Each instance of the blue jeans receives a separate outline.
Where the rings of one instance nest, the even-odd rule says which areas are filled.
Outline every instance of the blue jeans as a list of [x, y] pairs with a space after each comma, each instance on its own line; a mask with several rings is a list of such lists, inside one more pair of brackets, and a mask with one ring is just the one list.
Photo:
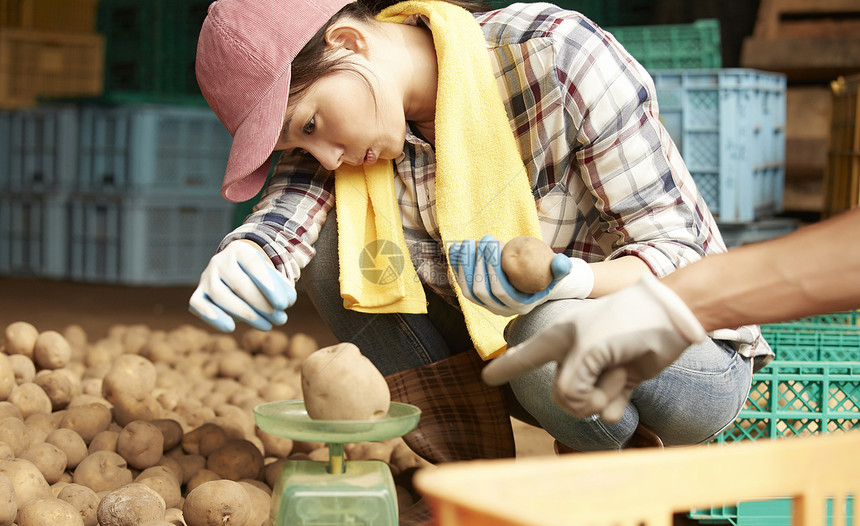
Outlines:
[[[636, 389], [621, 421], [611, 426], [596, 418], [577, 419], [563, 412], [549, 397], [556, 364], [547, 364], [510, 382], [510, 411], [513, 416], [543, 428], [559, 441], [579, 451], [616, 449], [624, 447], [640, 421], [659, 435], [666, 445], [693, 444], [708, 440], [733, 422], [745, 402], [751, 385], [752, 371], [750, 360], [739, 355], [727, 343], [709, 340], [701, 344], [692, 346], [671, 366]], [[427, 290], [428, 314], [366, 314], [345, 309], [340, 294], [336, 217], [331, 211], [315, 245], [317, 253], [303, 272], [302, 283], [318, 313], [339, 341], [355, 343], [383, 374], [387, 375], [435, 362], [473, 348], [460, 311]], [[546, 303], [511, 322], [505, 332], [510, 346], [525, 340], [550, 324], [575, 302], [589, 300], [560, 300]]]

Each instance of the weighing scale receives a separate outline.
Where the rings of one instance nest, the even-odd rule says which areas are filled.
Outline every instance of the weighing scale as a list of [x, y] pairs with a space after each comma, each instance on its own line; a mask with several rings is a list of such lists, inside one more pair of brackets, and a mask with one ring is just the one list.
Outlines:
[[396, 492], [391, 472], [387, 464], [378, 460], [344, 460], [344, 443], [386, 440], [404, 435], [416, 427], [421, 412], [416, 406], [392, 402], [386, 417], [376, 420], [316, 420], [309, 417], [302, 399], [264, 403], [254, 408], [255, 420], [260, 429], [275, 436], [309, 442], [324, 442], [328, 444], [329, 458], [328, 463], [309, 460], [286, 460], [273, 489], [270, 517], [274, 526], [398, 526], [398, 512]]

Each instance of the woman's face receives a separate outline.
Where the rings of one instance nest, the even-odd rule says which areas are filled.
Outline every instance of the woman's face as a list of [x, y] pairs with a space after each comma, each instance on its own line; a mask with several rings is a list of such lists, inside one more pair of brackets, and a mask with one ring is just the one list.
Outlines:
[[[341, 164], [356, 166], [375, 163], [379, 159], [394, 159], [401, 155], [405, 138], [406, 122], [402, 102], [393, 90], [386, 90], [376, 76], [362, 73], [350, 71], [339, 71], [321, 78], [314, 83], [296, 103], [288, 105], [284, 128], [275, 150], [301, 149], [309, 153], [319, 161], [324, 168], [335, 171]], [[368, 84], [373, 85], [373, 92]]]

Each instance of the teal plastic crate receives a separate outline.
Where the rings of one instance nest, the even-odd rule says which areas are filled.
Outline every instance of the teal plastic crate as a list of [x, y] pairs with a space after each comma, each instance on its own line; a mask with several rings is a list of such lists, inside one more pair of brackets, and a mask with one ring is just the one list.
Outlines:
[[[733, 424], [715, 439], [714, 443], [725, 443], [746, 440], [758, 440], [848, 431], [860, 427], [860, 362], [855, 361], [791, 361], [775, 360], [754, 375], [751, 390], [745, 407]], [[691, 510], [688, 516], [702, 524], [731, 524], [739, 526], [791, 526], [791, 503], [789, 499], [775, 496], [768, 500], [740, 502], [735, 505], [718, 506]], [[850, 499], [847, 504], [849, 514], [853, 511]], [[778, 357], [781, 351], [777, 343], [775, 349]]]
[[[791, 498], [773, 498], [762, 500], [741, 502], [734, 506], [711, 507], [707, 509], [695, 510], [690, 514], [691, 518], [696, 519], [701, 524], [731, 524], [737, 526], [791, 526], [792, 522], [793, 508]], [[826, 503], [827, 509], [827, 526], [839, 526], [832, 523], [832, 500], [828, 499]], [[850, 496], [845, 503], [845, 517], [853, 517], [853, 500]], [[853, 525], [853, 520], [848, 523]]]
[[786, 77], [782, 74], [749, 69], [731, 68], [692, 70], [652, 70], [660, 111], [660, 117], [678, 148], [704, 199], [721, 224], [750, 222], [782, 211], [785, 164]]
[[117, 93], [143, 93], [158, 97], [173, 94], [188, 94], [197, 96], [202, 100], [194, 71], [197, 39], [211, 1], [204, 0], [99, 0], [97, 28], [106, 36], [105, 67], [105, 95], [110, 98]]
[[76, 187], [79, 191], [101, 193], [150, 192], [197, 194], [204, 196], [219, 196], [232, 138], [213, 112], [208, 108], [136, 105], [105, 106], [87, 105], [80, 112], [78, 183]]
[[604, 28], [612, 34], [636, 60], [648, 70], [722, 68], [722, 56], [719, 19], [702, 19], [689, 24], [655, 25], [611, 27]]
[[37, 194], [30, 193], [0, 192], [0, 274], [10, 276], [19, 276], [57, 278], [65, 277], [67, 256], [66, 213], [66, 200], [60, 192], [53, 192]]
[[754, 375], [751, 389], [746, 405], [734, 423], [715, 440], [720, 443], [835, 432], [853, 429], [860, 424], [860, 362], [781, 361], [776, 359]]
[[860, 362], [860, 313], [856, 310], [815, 316], [788, 322], [761, 325], [762, 334], [776, 352], [776, 360], [838, 362]]
[[188, 285], [197, 283], [202, 272], [224, 235], [232, 229], [232, 204], [222, 199], [218, 194], [208, 197], [184, 195], [130, 194], [126, 195], [83, 195], [71, 197], [68, 202], [69, 278], [77, 281], [129, 285]]
[[67, 191], [75, 186], [75, 168], [77, 161], [77, 138], [78, 114], [75, 107], [66, 105], [14, 110], [5, 113], [4, 124], [0, 124], [0, 141], [3, 141], [6, 156], [0, 162], [4, 163], [6, 172], [0, 178], [0, 190], [30, 193], [28, 192]]

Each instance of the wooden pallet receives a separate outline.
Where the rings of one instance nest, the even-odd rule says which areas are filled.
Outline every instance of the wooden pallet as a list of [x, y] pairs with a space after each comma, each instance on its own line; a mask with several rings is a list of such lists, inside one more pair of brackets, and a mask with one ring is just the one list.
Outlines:
[[825, 173], [825, 197], [824, 216], [829, 217], [860, 205], [860, 130], [860, 88], [860, 74], [846, 79], [842, 78], [832, 83], [833, 93], [833, 107], [827, 169]]
[[740, 65], [746, 67], [785, 72], [791, 80], [831, 81], [838, 76], [860, 72], [860, 0], [761, 0], [753, 35], [744, 40]]

